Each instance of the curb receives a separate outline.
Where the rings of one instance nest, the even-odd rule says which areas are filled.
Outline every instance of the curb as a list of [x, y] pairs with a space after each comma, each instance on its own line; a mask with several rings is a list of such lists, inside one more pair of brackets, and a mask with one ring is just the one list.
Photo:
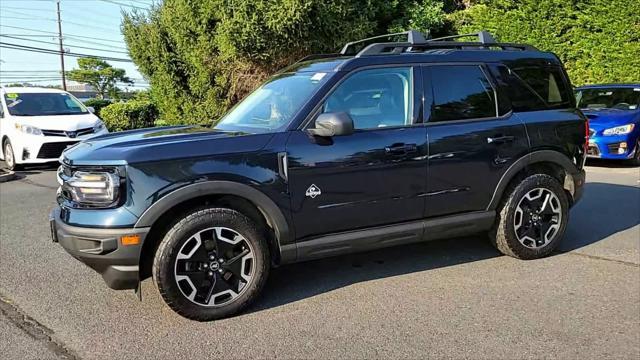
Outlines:
[[0, 183], [11, 181], [17, 177], [15, 173], [16, 172], [10, 171], [6, 173], [5, 174], [3, 170], [1, 174], [0, 172]]

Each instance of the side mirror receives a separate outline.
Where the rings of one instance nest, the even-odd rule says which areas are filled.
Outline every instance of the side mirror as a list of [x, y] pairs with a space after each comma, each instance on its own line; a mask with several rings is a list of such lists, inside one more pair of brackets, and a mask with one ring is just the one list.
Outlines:
[[311, 134], [316, 136], [327, 137], [349, 135], [354, 132], [354, 126], [353, 121], [349, 115], [345, 112], [335, 112], [331, 113], [323, 113], [319, 115], [315, 121], [315, 128], [306, 130]]
[[86, 107], [89, 112], [91, 113], [95, 113], [95, 111], [94, 107], [89, 106], [87, 107]]

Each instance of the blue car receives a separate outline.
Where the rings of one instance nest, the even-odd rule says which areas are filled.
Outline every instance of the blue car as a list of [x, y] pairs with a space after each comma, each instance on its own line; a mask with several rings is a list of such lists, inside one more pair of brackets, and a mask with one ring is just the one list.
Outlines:
[[634, 84], [609, 84], [584, 86], [576, 89], [577, 106], [581, 109], [590, 121], [588, 156], [598, 158], [620, 160], [627, 160], [633, 164], [640, 165], [640, 83]]

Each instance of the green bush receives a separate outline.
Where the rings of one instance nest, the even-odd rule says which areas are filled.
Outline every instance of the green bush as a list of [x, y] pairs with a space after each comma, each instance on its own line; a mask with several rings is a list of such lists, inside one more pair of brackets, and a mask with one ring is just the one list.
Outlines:
[[94, 108], [96, 116], [100, 117], [100, 113], [103, 108], [113, 103], [110, 100], [93, 98], [92, 99], [86, 100], [84, 103], [85, 106]]
[[471, 6], [450, 16], [460, 34], [485, 29], [495, 35], [498, 41], [526, 43], [533, 45], [544, 51], [551, 51], [557, 54], [564, 63], [574, 85], [611, 82], [637, 82], [640, 77], [640, 1], [620, 0], [587, 0], [577, 1], [555, 0], [477, 0], [471, 2]]
[[150, 127], [154, 126], [158, 115], [158, 111], [152, 103], [148, 101], [133, 100], [131, 101], [114, 103], [102, 109], [101, 113], [101, 117], [109, 131], [120, 131], [127, 130]]

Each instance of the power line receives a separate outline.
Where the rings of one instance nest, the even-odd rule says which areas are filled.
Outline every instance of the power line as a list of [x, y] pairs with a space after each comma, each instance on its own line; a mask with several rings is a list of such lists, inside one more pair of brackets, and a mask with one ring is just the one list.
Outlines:
[[57, 50], [54, 50], [43, 48], [34, 47], [17, 44], [12, 43], [0, 42], [0, 47], [5, 48], [32, 52], [52, 54], [56, 54], [58, 55], [62, 54], [66, 56], [85, 58], [89, 57], [90, 58], [92, 57], [108, 61], [123, 62], [127, 62], [132, 63], [133, 61], [129, 59], [117, 58], [77, 53], [69, 52], [61, 52]]
[[116, 5], [123, 6], [121, 7], [126, 7], [143, 10], [148, 10], [148, 8], [144, 8], [139, 6], [137, 6], [130, 4], [124, 4], [120, 2], [111, 0], [99, 0], [106, 3], [110, 3]]
[[[83, 49], [100, 51], [124, 54], [128, 54], [128, 52], [118, 51], [110, 49], [99, 49], [101, 48], [88, 47], [66, 43], [67, 46], [72, 47]], [[15, 36], [4, 35], [0, 35], [0, 37], [4, 37], [14, 39], [20, 40], [51, 45], [56, 45], [56, 43], [55, 43], [44, 41], [28, 39]]]
[[[31, 29], [23, 27], [21, 27], [5, 25], [0, 24], [0, 27], [4, 27], [9, 28], [29, 31], [41, 33], [57, 35], [57, 33], [55, 32], [39, 30]], [[101, 40], [99, 41], [118, 43], [122, 44], [124, 42], [122, 41], [96, 38], [92, 37], [77, 35], [72, 35], [66, 34], [65, 37], [70, 37], [86, 39]]]

